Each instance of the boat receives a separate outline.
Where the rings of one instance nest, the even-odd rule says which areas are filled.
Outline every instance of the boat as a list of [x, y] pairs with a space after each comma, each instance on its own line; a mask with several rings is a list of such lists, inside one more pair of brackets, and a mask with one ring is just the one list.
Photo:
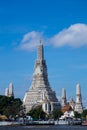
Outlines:
[[59, 118], [60, 119], [55, 121], [55, 125], [69, 125], [71, 121], [71, 118], [67, 118], [63, 116], [62, 116]]
[[69, 125], [69, 120], [64, 119], [60, 119], [55, 121], [55, 125]]
[[13, 126], [20, 125], [18, 122], [14, 121], [0, 121], [0, 126]]
[[55, 125], [81, 125], [82, 123], [81, 119], [71, 118], [58, 118], [60, 119], [55, 121]]

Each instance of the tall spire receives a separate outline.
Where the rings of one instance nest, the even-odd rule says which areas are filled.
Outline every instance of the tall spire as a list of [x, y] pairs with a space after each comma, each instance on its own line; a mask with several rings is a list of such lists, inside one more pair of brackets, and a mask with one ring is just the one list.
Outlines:
[[9, 88], [9, 97], [14, 96], [13, 87], [12, 81], [11, 83], [10, 81]]
[[62, 97], [65, 98], [66, 98], [66, 91], [63, 87], [62, 92]]
[[40, 45], [38, 47], [38, 55], [37, 53], [38, 57], [37, 55], [38, 59], [39, 60], [43, 60], [44, 58], [44, 53], [43, 46], [41, 40], [40, 41]]
[[9, 89], [7, 87], [5, 90], [5, 96], [9, 97]]
[[14, 83], [10, 82], [9, 87], [5, 89], [5, 96], [9, 97], [13, 97], [12, 96], [14, 97], [14, 92], [13, 84]]
[[65, 106], [67, 103], [66, 95], [66, 91], [63, 87], [62, 92], [62, 106]]
[[75, 111], [80, 112], [78, 113], [82, 113], [83, 110], [82, 103], [81, 91], [80, 84], [77, 84], [76, 87], [76, 100]]
[[76, 95], [81, 95], [81, 93], [80, 84], [77, 84], [76, 87]]

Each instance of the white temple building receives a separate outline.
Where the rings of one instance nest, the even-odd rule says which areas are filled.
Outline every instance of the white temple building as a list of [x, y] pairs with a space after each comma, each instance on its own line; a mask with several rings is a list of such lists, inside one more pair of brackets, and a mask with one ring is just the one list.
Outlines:
[[82, 101], [81, 91], [80, 84], [77, 84], [76, 87], [76, 97], [75, 110], [76, 111], [80, 113], [82, 113], [83, 110]]
[[42, 44], [40, 42], [40, 45], [38, 47], [37, 57], [34, 68], [33, 78], [31, 86], [30, 86], [28, 91], [25, 94], [23, 101], [23, 105], [24, 105], [26, 109], [26, 113], [27, 112], [32, 109], [32, 108], [36, 106], [41, 105], [43, 110], [48, 114], [49, 114], [55, 109], [60, 109], [61, 107], [61, 106], [56, 96], [55, 92], [51, 89], [48, 79], [47, 69], [46, 62], [44, 58], [44, 49]]
[[14, 97], [14, 89], [12, 82], [10, 82], [9, 87], [5, 89], [5, 96], [9, 97], [13, 97], [12, 96]]
[[66, 91], [63, 87], [62, 89], [62, 107], [66, 105], [67, 104]]

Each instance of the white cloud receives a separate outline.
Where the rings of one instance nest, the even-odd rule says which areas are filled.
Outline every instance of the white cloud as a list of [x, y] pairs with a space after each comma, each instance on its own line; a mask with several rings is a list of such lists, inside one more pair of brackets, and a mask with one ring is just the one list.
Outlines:
[[72, 25], [68, 28], [64, 29], [50, 38], [46, 39], [45, 38], [42, 32], [38, 32], [34, 31], [28, 33], [24, 35], [22, 40], [21, 41], [20, 46], [19, 44], [19, 49], [24, 50], [34, 50], [40, 42], [40, 38], [41, 39], [43, 44], [44, 42], [46, 46], [46, 44], [51, 45], [52, 45], [56, 47], [68, 46], [75, 47], [80, 47], [86, 45], [87, 45], [87, 25], [85, 24], [77, 23], [79, 24], [74, 24]]
[[31, 50], [35, 49], [40, 42], [40, 39], [43, 40], [43, 33], [41, 32], [31, 31], [33, 32], [30, 32], [24, 35], [22, 41], [21, 39], [21, 43], [19, 47], [21, 50]]
[[68, 28], [61, 31], [57, 34], [55, 35], [50, 39], [49, 40], [50, 43], [57, 47], [65, 46], [66, 45], [74, 47], [79, 47], [85, 45], [87, 45], [87, 25], [85, 24], [79, 24], [81, 23], [72, 25]]

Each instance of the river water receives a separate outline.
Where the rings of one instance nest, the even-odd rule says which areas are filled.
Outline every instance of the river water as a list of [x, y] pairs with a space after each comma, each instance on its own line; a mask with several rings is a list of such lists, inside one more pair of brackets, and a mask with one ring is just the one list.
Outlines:
[[53, 125], [47, 126], [44, 125], [40, 126], [0, 126], [0, 130], [87, 130], [87, 126], [61, 126]]

